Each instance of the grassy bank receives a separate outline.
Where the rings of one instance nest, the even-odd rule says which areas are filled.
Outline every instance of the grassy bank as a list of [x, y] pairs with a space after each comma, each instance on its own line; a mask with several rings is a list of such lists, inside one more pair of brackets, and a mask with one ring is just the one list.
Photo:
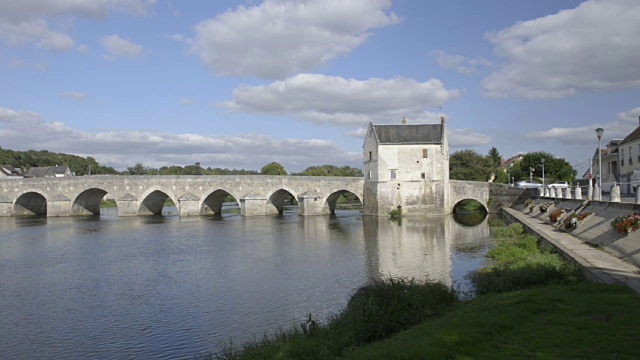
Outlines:
[[443, 285], [435, 283], [419, 284], [411, 281], [389, 280], [364, 287], [355, 294], [344, 311], [323, 326], [310, 319], [298, 328], [237, 348], [230, 343], [222, 353], [200, 357], [214, 359], [385, 359], [499, 359], [506, 358], [631, 359], [640, 358], [640, 349], [636, 346], [640, 327], [640, 298], [625, 287], [588, 284], [583, 281], [578, 268], [566, 262], [550, 248], [540, 247], [536, 238], [524, 233], [520, 224], [491, 230], [497, 245], [489, 254], [490, 264], [473, 275], [472, 279], [481, 295], [467, 302], [461, 301], [455, 292]]

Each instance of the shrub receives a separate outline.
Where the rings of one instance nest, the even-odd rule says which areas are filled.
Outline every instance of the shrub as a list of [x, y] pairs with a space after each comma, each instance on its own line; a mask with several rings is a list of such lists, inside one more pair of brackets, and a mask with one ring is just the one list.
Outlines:
[[355, 345], [364, 344], [383, 339], [419, 323], [426, 319], [440, 314], [449, 306], [458, 301], [456, 292], [442, 283], [431, 282], [421, 283], [414, 280], [392, 279], [377, 281], [358, 290], [352, 297], [344, 311], [328, 325], [341, 330], [340, 332], [351, 337]]

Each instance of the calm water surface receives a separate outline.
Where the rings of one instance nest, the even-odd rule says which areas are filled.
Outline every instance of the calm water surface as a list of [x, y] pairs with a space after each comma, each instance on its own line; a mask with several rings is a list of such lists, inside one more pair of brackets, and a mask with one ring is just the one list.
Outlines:
[[464, 276], [481, 265], [490, 242], [486, 221], [475, 227], [462, 227], [450, 217], [404, 219], [401, 226], [385, 218], [362, 217], [358, 211], [340, 211], [334, 216], [297, 217], [294, 207], [281, 216], [244, 218], [239, 216], [180, 218], [176, 216], [117, 218], [115, 209], [103, 209], [102, 216], [87, 218], [0, 218], [0, 359], [40, 358], [55, 359], [164, 359], [191, 358], [196, 354], [217, 349], [221, 342], [231, 338], [237, 343], [297, 324], [311, 314], [322, 321], [339, 311], [357, 289], [372, 279], [393, 276], [437, 279], [466, 290], [469, 286]]

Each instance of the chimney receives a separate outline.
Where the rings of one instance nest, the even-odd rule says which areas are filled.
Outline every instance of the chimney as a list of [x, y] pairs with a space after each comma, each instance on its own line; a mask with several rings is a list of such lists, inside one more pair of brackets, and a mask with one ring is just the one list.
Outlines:
[[640, 115], [639, 117], [639, 125], [640, 123]]
[[406, 121], [405, 117], [403, 117], [402, 122], [403, 125], [406, 125], [407, 123], [407, 119]]
[[445, 124], [445, 117], [444, 116], [440, 118], [442, 126], [443, 125]]

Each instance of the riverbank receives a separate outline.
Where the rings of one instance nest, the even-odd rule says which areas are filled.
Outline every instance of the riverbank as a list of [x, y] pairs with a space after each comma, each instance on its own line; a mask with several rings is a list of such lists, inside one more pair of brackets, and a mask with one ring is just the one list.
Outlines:
[[[371, 287], [356, 293], [345, 310], [326, 325], [317, 324], [311, 319], [299, 328], [284, 332], [273, 338], [251, 343], [242, 348], [230, 346], [220, 354], [202, 358], [237, 359], [271, 358], [288, 359], [332, 359], [337, 357], [349, 359], [426, 358], [499, 358], [530, 357], [595, 359], [604, 358], [630, 359], [640, 357], [640, 352], [635, 345], [637, 338], [637, 324], [640, 319], [640, 298], [626, 287], [585, 283], [580, 275], [580, 270], [576, 265], [566, 261], [549, 246], [540, 246], [536, 237], [524, 233], [521, 224], [495, 231], [497, 246], [490, 252], [491, 264], [472, 276], [482, 294], [467, 302], [448, 293], [445, 301], [406, 295], [406, 289], [384, 285], [371, 292]], [[438, 288], [439, 284], [417, 285], [417, 293]], [[414, 315], [415, 308], [432, 308], [427, 316]], [[360, 332], [378, 335], [373, 337], [353, 337]], [[402, 322], [416, 317], [417, 323]], [[347, 325], [351, 332], [336, 324]]]

